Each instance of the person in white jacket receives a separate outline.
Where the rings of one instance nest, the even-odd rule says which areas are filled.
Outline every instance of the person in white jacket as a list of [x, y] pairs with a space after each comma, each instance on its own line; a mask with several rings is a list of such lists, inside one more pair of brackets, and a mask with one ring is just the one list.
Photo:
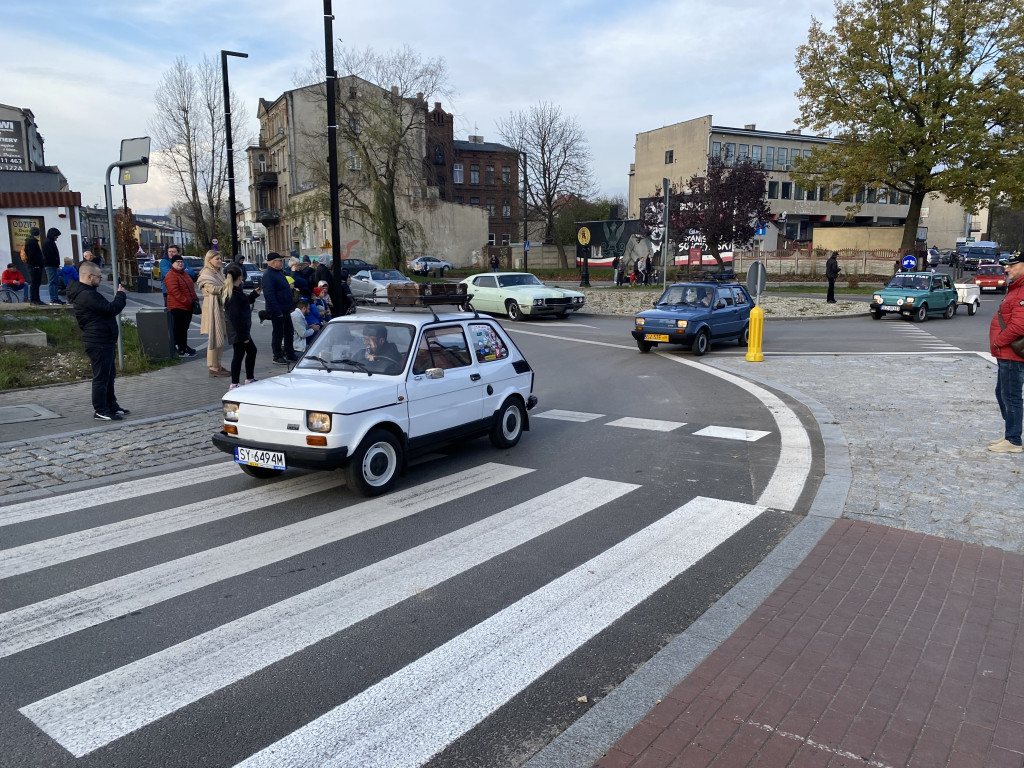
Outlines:
[[291, 319], [293, 330], [293, 347], [296, 352], [305, 351], [308, 342], [319, 330], [319, 325], [313, 324], [307, 324], [306, 316], [309, 314], [309, 301], [301, 296], [296, 303], [297, 305], [291, 315]]

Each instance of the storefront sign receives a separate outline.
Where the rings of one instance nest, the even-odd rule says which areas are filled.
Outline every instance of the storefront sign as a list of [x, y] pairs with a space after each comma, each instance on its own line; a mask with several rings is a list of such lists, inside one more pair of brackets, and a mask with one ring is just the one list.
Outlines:
[[45, 231], [44, 216], [8, 216], [7, 218], [8, 223], [11, 255], [15, 258], [20, 258], [20, 254], [26, 238], [29, 236], [32, 227], [37, 227], [41, 233]]
[[0, 120], [0, 171], [23, 171], [27, 170], [25, 146], [22, 123], [16, 121]]

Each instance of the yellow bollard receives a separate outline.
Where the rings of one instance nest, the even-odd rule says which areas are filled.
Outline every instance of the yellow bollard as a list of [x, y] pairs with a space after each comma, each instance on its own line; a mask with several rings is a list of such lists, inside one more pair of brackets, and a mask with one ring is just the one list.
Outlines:
[[748, 351], [745, 357], [746, 361], [753, 362], [762, 362], [764, 358], [762, 351], [762, 345], [764, 318], [764, 312], [761, 307], [756, 305], [750, 312], [749, 325]]

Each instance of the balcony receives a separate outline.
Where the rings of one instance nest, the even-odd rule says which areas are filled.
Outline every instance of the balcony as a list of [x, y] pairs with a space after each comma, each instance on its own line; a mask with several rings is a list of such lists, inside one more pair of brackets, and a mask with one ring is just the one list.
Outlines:
[[256, 175], [256, 188], [276, 188], [278, 184], [278, 174], [275, 172], [268, 172], [261, 172]]
[[279, 210], [271, 208], [261, 208], [256, 215], [256, 221], [265, 225], [276, 225], [280, 220]]

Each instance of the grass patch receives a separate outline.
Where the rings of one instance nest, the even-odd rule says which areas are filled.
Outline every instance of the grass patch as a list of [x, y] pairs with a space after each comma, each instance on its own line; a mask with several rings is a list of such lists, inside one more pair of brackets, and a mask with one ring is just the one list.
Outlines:
[[[91, 379], [91, 367], [83, 347], [77, 322], [69, 311], [62, 310], [24, 316], [0, 315], [0, 334], [34, 329], [45, 332], [47, 337], [47, 347], [14, 344], [0, 346], [0, 390], [11, 389]], [[124, 370], [118, 370], [118, 375], [133, 375], [177, 364], [171, 360], [153, 361], [143, 355], [139, 342], [137, 328], [131, 320], [122, 320], [122, 343], [124, 354]]]

